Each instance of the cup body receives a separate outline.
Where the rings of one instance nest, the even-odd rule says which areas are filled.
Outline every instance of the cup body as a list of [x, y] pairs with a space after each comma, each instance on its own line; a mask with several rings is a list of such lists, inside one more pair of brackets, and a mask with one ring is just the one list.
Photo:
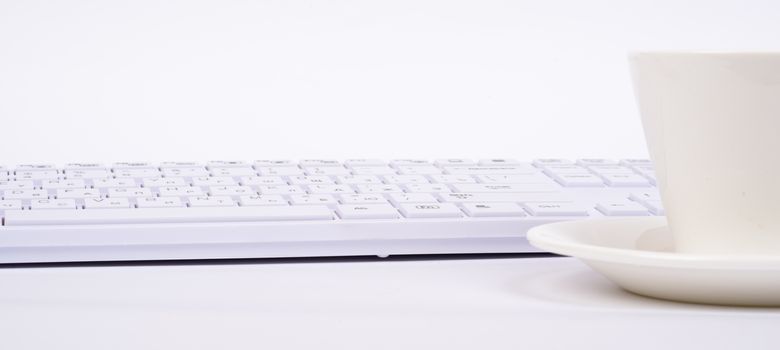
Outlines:
[[712, 53], [649, 52], [632, 54], [630, 59], [633, 81], [649, 151], [655, 167], [659, 187], [677, 252], [696, 254], [759, 254], [780, 255], [780, 53]]

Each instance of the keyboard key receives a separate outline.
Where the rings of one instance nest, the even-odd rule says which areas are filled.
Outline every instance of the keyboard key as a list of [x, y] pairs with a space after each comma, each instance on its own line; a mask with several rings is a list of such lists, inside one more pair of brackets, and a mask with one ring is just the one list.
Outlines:
[[129, 198], [146, 197], [150, 197], [154, 196], [150, 189], [146, 188], [109, 188], [106, 192], [108, 198]]
[[247, 207], [211, 207], [201, 208], [197, 207], [187, 208], [150, 208], [143, 210], [133, 208], [127, 209], [99, 210], [42, 210], [38, 211], [30, 210], [16, 210], [6, 211], [5, 225], [10, 226], [39, 225], [99, 224], [169, 223], [206, 222], [231, 222], [317, 220], [333, 220], [333, 213], [325, 206], [313, 206], [269, 206]]
[[348, 166], [349, 167], [372, 166], [387, 166], [387, 162], [384, 161], [380, 159], [347, 159], [344, 164]]
[[349, 194], [347, 195], [341, 195], [339, 198], [339, 202], [342, 204], [387, 204], [388, 202], [384, 196], [380, 194]]
[[190, 185], [183, 178], [175, 177], [165, 177], [161, 178], [151, 178], [143, 179], [143, 187], [151, 188], [162, 187], [184, 187]]
[[418, 203], [400, 204], [400, 210], [406, 218], [453, 218], [462, 217], [462, 212], [458, 207], [450, 203], [443, 203], [434, 202], [430, 203]]
[[21, 200], [6, 200], [0, 199], [0, 214], [7, 210], [21, 210], [23, 205]]
[[20, 164], [15, 167], [15, 171], [17, 172], [38, 171], [53, 171], [57, 172], [56, 167], [54, 164]]
[[339, 217], [346, 220], [355, 219], [395, 219], [399, 217], [398, 211], [393, 207], [386, 204], [350, 204], [346, 205], [336, 205], [336, 211]]
[[[24, 190], [22, 189], [30, 190], [34, 189], [35, 185], [34, 186], [34, 181], [30, 180], [5, 180], [0, 182], [0, 191], [5, 190]], [[48, 181], [47, 179], [43, 181]]]
[[257, 176], [257, 172], [252, 168], [247, 166], [245, 167], [214, 167], [209, 169], [209, 173], [211, 176], [226, 177]]
[[465, 159], [453, 158], [451, 159], [439, 159], [435, 160], [434, 164], [440, 167], [449, 166], [462, 166], [477, 165], [476, 161], [469, 159]]
[[112, 209], [129, 208], [130, 204], [127, 198], [88, 198], [84, 200], [84, 209]]
[[42, 170], [20, 171], [16, 170], [14, 177], [17, 180], [39, 180], [54, 179], [58, 179], [60, 175], [57, 170]]
[[484, 166], [495, 166], [514, 165], [518, 165], [523, 164], [523, 163], [515, 159], [507, 159], [496, 158], [492, 159], [480, 159], [478, 163], [479, 165]]
[[159, 168], [156, 164], [145, 162], [120, 162], [112, 164], [112, 170], [122, 170], [135, 169], [133, 170], [142, 169], [153, 169], [155, 170]]
[[420, 159], [395, 159], [390, 162], [390, 163], [393, 167], [400, 168], [398, 167], [417, 166], [428, 166], [432, 165], [428, 160]]
[[77, 207], [76, 201], [73, 199], [38, 199], [30, 201], [30, 206], [32, 210], [47, 209], [76, 209]]
[[[198, 177], [209, 176], [210, 172], [203, 167], [198, 167], [196, 168], [165, 168], [161, 169], [163, 176], [170, 178], [179, 177]], [[248, 174], [242, 174], [245, 175], [250, 175]]]
[[201, 168], [206, 169], [203, 165], [197, 162], [187, 161], [169, 161], [167, 162], [163, 162], [159, 164], [159, 169], [172, 169], [197, 168]]
[[442, 174], [443, 171], [439, 168], [431, 165], [426, 166], [422, 165], [420, 166], [398, 166], [397, 168], [399, 173], [405, 175], [423, 175]]
[[630, 167], [641, 174], [649, 173], [650, 174], [654, 174], [655, 170], [654, 166], [652, 165], [638, 165], [634, 166]]
[[477, 183], [476, 179], [470, 175], [459, 175], [444, 174], [440, 175], [429, 175], [430, 179], [435, 183], [453, 184], [456, 183]]
[[297, 167], [295, 163], [291, 160], [258, 160], [253, 163], [256, 170], [260, 168], [267, 167]]
[[587, 216], [588, 214], [586, 209], [576, 204], [570, 203], [524, 203], [524, 208], [534, 216]]
[[489, 175], [512, 174], [532, 174], [537, 173], [537, 170], [530, 166], [526, 165], [518, 165], [514, 166], [479, 166], [457, 167], [446, 167], [444, 171], [448, 174], [459, 175], [465, 174], [472, 175]]
[[448, 185], [444, 184], [407, 184], [403, 186], [407, 192], [416, 193], [447, 193], [452, 192]]
[[635, 166], [644, 165], [651, 166], [652, 164], [651, 160], [645, 159], [621, 159], [620, 162], [621, 165], [630, 166]]
[[634, 174], [635, 172], [630, 168], [622, 166], [616, 165], [601, 165], [597, 166], [591, 166], [587, 168], [598, 175], [617, 174]]
[[56, 192], [56, 199], [73, 199], [96, 198], [100, 198], [101, 194], [99, 190], [95, 189], [57, 189]]
[[140, 186], [135, 179], [127, 178], [117, 178], [115, 179], [110, 178], [106, 179], [98, 179], [92, 180], [93, 187], [100, 189], [107, 188], [119, 188], [124, 187], [135, 188]]
[[396, 170], [391, 168], [387, 166], [358, 166], [356, 167], [352, 167], [352, 173], [356, 175], [387, 175], [396, 174]]
[[305, 167], [304, 170], [307, 175], [315, 175], [336, 176], [340, 175], [343, 176], [350, 175], [351, 173], [349, 170], [341, 166], [331, 166], [327, 167]]
[[136, 199], [136, 204], [138, 208], [162, 208], [179, 207], [183, 207], [184, 204], [179, 197], [142, 197]]
[[296, 185], [271, 185], [267, 186], [257, 186], [257, 190], [262, 194], [278, 195], [297, 194], [306, 194], [305, 190], [301, 187]]
[[283, 197], [279, 195], [256, 195], [252, 196], [240, 196], [239, 202], [241, 206], [258, 206], [281, 205], [289, 205], [288, 201]]
[[614, 187], [647, 187], [651, 186], [650, 182], [644, 177], [640, 175], [634, 174], [607, 174], [601, 176], [609, 186]]
[[306, 194], [301, 195], [291, 195], [290, 198], [292, 205], [334, 205], [338, 204], [337, 200], [331, 195], [324, 195]]
[[170, 186], [168, 187], [161, 187], [157, 188], [157, 191], [161, 197], [203, 197], [207, 195], [200, 187], [184, 186]]
[[654, 215], [658, 215], [660, 216], [665, 215], [665, 210], [662, 201], [658, 200], [645, 200], [645, 201], [641, 203], [646, 206], [650, 212], [654, 214]]
[[109, 170], [104, 163], [93, 163], [70, 163], [66, 164], [63, 168], [66, 174], [69, 170]]
[[646, 201], [661, 201], [661, 199], [660, 195], [656, 192], [634, 192], [629, 195], [629, 199], [636, 202], [643, 203]]
[[370, 194], [371, 193], [400, 193], [404, 191], [397, 185], [391, 184], [361, 184], [356, 186], [358, 193]]
[[241, 161], [222, 161], [216, 160], [218, 161], [210, 161], [206, 164], [206, 168], [210, 170], [213, 168], [245, 168], [251, 166], [247, 162]]
[[526, 216], [525, 211], [517, 203], [507, 203], [498, 202], [494, 203], [464, 203], [462, 206], [467, 215], [473, 217], [521, 217]]
[[648, 209], [652, 214], [657, 215], [665, 215], [665, 211], [662, 203], [660, 195], [656, 192], [638, 192], [634, 193], [630, 193], [629, 200], [636, 202], [642, 205]]
[[559, 174], [552, 177], [560, 184], [565, 187], [604, 187], [604, 181], [599, 177], [595, 175], [591, 174]]
[[64, 174], [66, 179], [89, 179], [108, 178], [112, 176], [112, 173], [105, 169], [74, 169], [72, 170], [65, 170]]
[[188, 205], [191, 207], [229, 207], [237, 205], [230, 197], [224, 196], [213, 196], [209, 197], [188, 197]]
[[384, 182], [390, 184], [397, 184], [418, 183], [430, 183], [424, 176], [420, 175], [387, 175], [383, 176]]
[[262, 167], [258, 168], [258, 171], [261, 176], [287, 176], [304, 175], [304, 170], [295, 166], [270, 166], [268, 167]]
[[158, 169], [154, 168], [131, 168], [129, 169], [114, 169], [113, 172], [114, 177], [118, 179], [129, 178], [156, 178], [161, 176], [162, 174]]
[[490, 183], [513, 184], [526, 184], [547, 183], [551, 183], [550, 179], [544, 175], [538, 174], [517, 174], [515, 175], [477, 175], [476, 178], [478, 182], [483, 183]]
[[346, 184], [350, 185], [359, 184], [382, 184], [382, 181], [377, 176], [371, 175], [353, 175], [349, 176], [336, 176], [338, 184]]
[[555, 166], [560, 165], [571, 165], [575, 164], [573, 161], [565, 159], [547, 158], [543, 158], [541, 159], [537, 159], [533, 160], [532, 164], [539, 167]]
[[571, 199], [563, 194], [557, 193], [438, 193], [437, 195], [441, 201], [454, 203], [495, 202], [509, 202], [522, 203], [545, 202], [571, 202]]
[[551, 165], [543, 167], [543, 172], [548, 175], [552, 177], [556, 175], [563, 174], [590, 174], [587, 168], [577, 165]]
[[209, 188], [209, 196], [238, 196], [255, 195], [258, 193], [253, 189], [246, 186], [214, 186]]
[[[637, 173], [643, 176], [649, 180], [654, 184], [656, 179], [654, 170], [652, 169], [649, 170], [644, 167], [633, 167], [633, 170]], [[651, 168], [653, 167], [648, 167]]]
[[2, 192], [2, 199], [9, 200], [19, 199], [21, 200], [48, 199], [48, 193], [46, 190], [38, 189], [17, 189], [15, 190], [6, 190]]
[[41, 183], [41, 188], [54, 190], [59, 189], [65, 189], [86, 188], [87, 186], [83, 179], [52, 179], [48, 180], [43, 180]]
[[331, 159], [304, 159], [299, 162], [300, 167], [342, 167], [341, 163], [337, 160]]
[[648, 210], [644, 206], [637, 202], [629, 201], [617, 201], [615, 202], [601, 202], [596, 205], [596, 209], [607, 216], [643, 216], [648, 215]]
[[583, 166], [588, 166], [609, 165], [618, 165], [619, 163], [618, 161], [610, 159], [586, 158], [588, 159], [577, 159], [576, 164]]
[[191, 182], [193, 186], [211, 187], [212, 186], [235, 186], [239, 184], [232, 177], [226, 176], [204, 176], [202, 177], [194, 177]]
[[307, 192], [311, 194], [354, 194], [355, 192], [350, 186], [346, 185], [311, 185], [307, 186], [308, 191]]
[[474, 193], [490, 193], [494, 192], [517, 193], [551, 192], [560, 192], [560, 188], [558, 186], [551, 184], [452, 184], [451, 186], [455, 192]]
[[293, 176], [289, 177], [290, 183], [294, 185], [307, 185], [328, 184], [334, 184], [335, 182], [328, 176], [305, 176]]
[[399, 206], [404, 203], [428, 203], [437, 202], [437, 199], [432, 195], [428, 193], [394, 193], [388, 195], [390, 202], [397, 206]]
[[[273, 185], [287, 185], [288, 183], [282, 177], [276, 176], [252, 176], [248, 177], [240, 177], [240, 184], [244, 186], [259, 186], [266, 185], [264, 186]], [[229, 185], [228, 183], [223, 185]]]

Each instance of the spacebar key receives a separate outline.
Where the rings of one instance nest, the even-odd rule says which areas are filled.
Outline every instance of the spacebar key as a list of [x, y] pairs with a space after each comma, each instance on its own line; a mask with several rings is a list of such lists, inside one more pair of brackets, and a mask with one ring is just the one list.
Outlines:
[[277, 206], [255, 207], [199, 207], [124, 209], [84, 210], [25, 210], [5, 211], [4, 226], [46, 225], [118, 224], [159, 223], [221, 222], [287, 221], [292, 220], [333, 220], [333, 212], [326, 206], [311, 205], [313, 206]]

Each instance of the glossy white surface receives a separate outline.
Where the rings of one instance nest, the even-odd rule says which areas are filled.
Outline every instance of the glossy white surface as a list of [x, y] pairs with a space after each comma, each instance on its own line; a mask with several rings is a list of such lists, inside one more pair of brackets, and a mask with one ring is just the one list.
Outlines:
[[772, 255], [713, 255], [693, 254], [677, 251], [664, 218], [656, 217], [605, 219], [551, 224], [530, 229], [528, 239], [534, 246], [552, 252], [579, 258], [621, 287], [639, 294], [666, 299], [697, 303], [758, 306], [767, 305], [780, 306], [780, 258]]
[[276, 349], [571, 349], [636, 349], [777, 349], [780, 345], [776, 327], [780, 320], [780, 311], [774, 309], [701, 306], [654, 300], [624, 292], [574, 259], [565, 258], [397, 262], [185, 266], [0, 269], [0, 324], [4, 349], [195, 349], [218, 348], [245, 349], [271, 348]]

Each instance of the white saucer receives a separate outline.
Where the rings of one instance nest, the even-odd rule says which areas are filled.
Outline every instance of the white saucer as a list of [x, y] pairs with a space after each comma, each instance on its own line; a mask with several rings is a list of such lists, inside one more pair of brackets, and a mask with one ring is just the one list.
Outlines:
[[693, 255], [674, 252], [672, 239], [664, 218], [660, 217], [604, 219], [564, 222], [539, 226], [529, 231], [528, 238], [533, 245], [546, 251], [578, 258], [624, 289], [637, 294], [669, 300], [698, 303], [749, 306], [780, 306], [780, 256]]

